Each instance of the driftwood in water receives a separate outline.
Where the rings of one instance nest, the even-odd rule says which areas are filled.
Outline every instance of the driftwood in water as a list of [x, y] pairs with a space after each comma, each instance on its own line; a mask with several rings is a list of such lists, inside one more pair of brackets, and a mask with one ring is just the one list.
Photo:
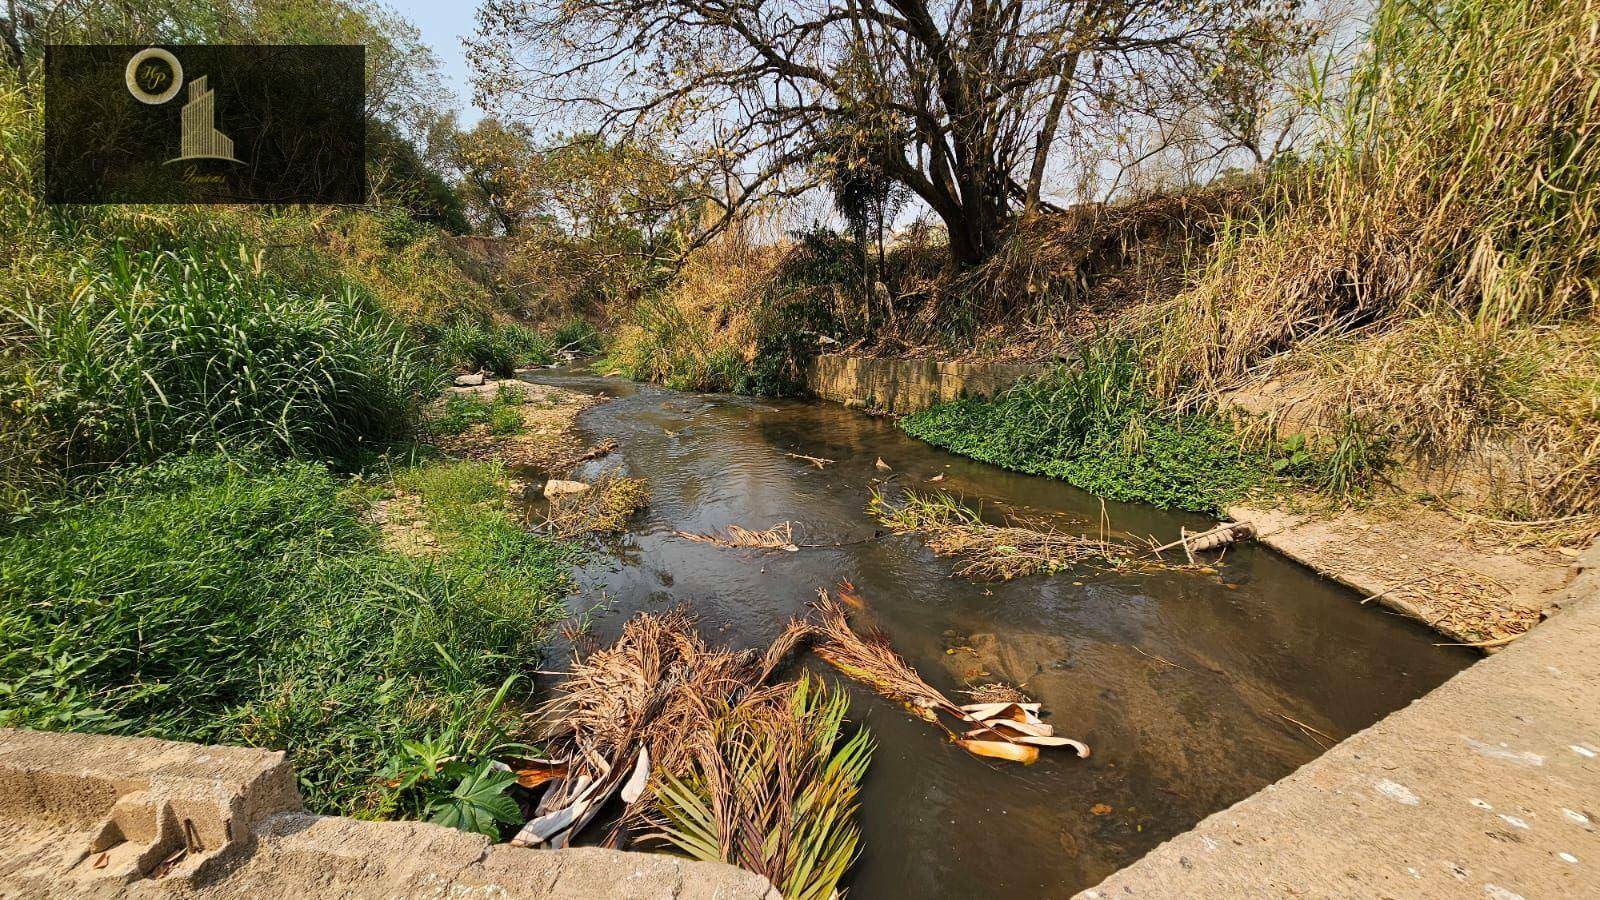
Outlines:
[[1256, 534], [1253, 524], [1245, 522], [1236, 522], [1222, 524], [1209, 530], [1194, 534], [1183, 533], [1179, 540], [1154, 548], [1153, 552], [1158, 554], [1164, 551], [1178, 547], [1183, 547], [1187, 553], [1221, 549], [1240, 541], [1254, 538]]

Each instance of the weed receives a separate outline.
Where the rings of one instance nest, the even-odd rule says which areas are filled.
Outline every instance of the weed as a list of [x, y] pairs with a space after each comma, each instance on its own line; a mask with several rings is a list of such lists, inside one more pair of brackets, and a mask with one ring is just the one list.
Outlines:
[[118, 245], [104, 258], [83, 256], [74, 275], [79, 287], [68, 298], [49, 305], [30, 303], [6, 316], [20, 352], [17, 366], [7, 370], [8, 416], [26, 421], [51, 442], [57, 456], [79, 463], [149, 461], [167, 453], [217, 446], [258, 448], [275, 454], [345, 459], [405, 435], [438, 376], [403, 330], [369, 310], [352, 288], [335, 295], [308, 295], [243, 267], [196, 251], [131, 252]]
[[442, 411], [429, 423], [429, 431], [439, 435], [458, 435], [477, 425], [485, 425], [492, 436], [505, 436], [520, 433], [523, 423], [520, 407], [526, 403], [526, 396], [518, 390], [501, 387], [492, 399], [485, 399], [477, 394], [455, 394], [447, 398]]

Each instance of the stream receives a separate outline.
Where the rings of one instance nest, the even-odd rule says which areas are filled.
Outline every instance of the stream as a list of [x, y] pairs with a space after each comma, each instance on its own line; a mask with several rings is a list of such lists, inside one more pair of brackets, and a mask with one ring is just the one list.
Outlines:
[[[691, 601], [707, 639], [737, 647], [763, 647], [825, 587], [848, 578], [866, 600], [865, 616], [928, 681], [962, 703], [961, 690], [995, 680], [1023, 686], [1059, 734], [1089, 743], [1090, 759], [1048, 749], [1032, 767], [978, 759], [947, 743], [937, 729], [830, 671], [852, 694], [851, 720], [870, 729], [877, 745], [861, 800], [862, 854], [847, 884], [853, 897], [1064, 897], [1093, 884], [1208, 815], [1246, 797], [1321, 754], [1330, 736], [1340, 740], [1431, 689], [1477, 658], [1467, 649], [1433, 647], [1434, 633], [1372, 606], [1361, 607], [1349, 591], [1264, 548], [1245, 544], [1227, 552], [1215, 576], [1186, 571], [1102, 572], [1088, 569], [991, 585], [952, 578], [953, 561], [934, 556], [916, 536], [882, 536], [866, 508], [874, 486], [893, 497], [905, 488], [941, 489], [982, 506], [987, 518], [1016, 514], [1046, 518], [1064, 530], [1097, 534], [1103, 510], [1114, 530], [1166, 540], [1214, 524], [1206, 518], [1102, 501], [1062, 482], [1014, 473], [946, 453], [903, 435], [891, 422], [825, 403], [683, 393], [566, 368], [529, 373], [527, 380], [614, 398], [585, 410], [579, 421], [587, 439], [616, 438], [619, 450], [578, 473], [585, 481], [610, 465], [648, 481], [651, 506], [577, 574], [572, 610], [590, 615], [593, 635], [607, 643], [631, 615]], [[679, 538], [672, 532], [709, 533], [734, 525], [763, 530], [790, 521], [798, 544], [840, 544], [790, 553], [724, 549]], [[821, 470], [788, 452], [837, 460]]]

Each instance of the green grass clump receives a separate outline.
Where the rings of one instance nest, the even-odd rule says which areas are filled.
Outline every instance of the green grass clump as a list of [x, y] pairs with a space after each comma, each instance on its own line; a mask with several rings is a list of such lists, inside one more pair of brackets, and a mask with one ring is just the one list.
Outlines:
[[549, 338], [521, 325], [509, 324], [487, 326], [468, 321], [459, 321], [441, 329], [436, 340], [441, 359], [447, 366], [467, 371], [488, 371], [502, 377], [513, 376], [518, 365], [542, 365], [553, 361], [557, 347]]
[[[342, 486], [320, 464], [178, 457], [110, 480], [99, 496], [13, 525], [0, 538], [0, 725], [138, 735], [217, 743], [239, 743], [290, 750], [309, 806], [318, 811], [370, 815], [415, 814], [414, 798], [386, 787], [381, 774], [403, 755], [405, 741], [448, 744], [452, 754], [488, 747], [502, 717], [495, 690], [537, 664], [541, 644], [558, 618], [572, 551], [517, 529], [503, 511], [476, 509], [478, 520], [447, 529], [451, 553], [419, 560], [382, 551]], [[452, 496], [504, 490], [494, 469], [452, 472]]]
[[306, 293], [240, 264], [197, 249], [127, 252], [119, 243], [106, 254], [85, 254], [79, 259], [71, 294], [1, 312], [18, 353], [0, 378], [7, 419], [35, 433], [59, 457], [75, 464], [149, 461], [168, 453], [222, 446], [263, 450], [274, 455], [348, 459], [406, 435], [438, 377], [419, 346], [401, 327], [370, 309], [352, 287], [335, 294]]
[[572, 318], [561, 323], [552, 334], [551, 343], [557, 349], [563, 349], [581, 356], [597, 354], [603, 349], [603, 339], [601, 333], [593, 324], [581, 318]]
[[520, 409], [527, 399], [519, 391], [502, 389], [490, 400], [475, 394], [452, 395], [446, 400], [443, 411], [429, 424], [429, 430], [438, 435], [459, 435], [475, 425], [484, 424], [491, 435], [504, 436], [520, 433], [523, 425]]
[[1062, 367], [1019, 385], [991, 400], [966, 399], [936, 406], [900, 420], [900, 427], [912, 436], [981, 461], [1024, 472], [1062, 479], [1106, 499], [1147, 503], [1162, 507], [1215, 513], [1238, 500], [1271, 477], [1267, 461], [1242, 449], [1237, 437], [1224, 421], [1206, 415], [1163, 410], [1147, 389], [1137, 356], [1125, 344], [1100, 342], [1085, 350], [1076, 365]]

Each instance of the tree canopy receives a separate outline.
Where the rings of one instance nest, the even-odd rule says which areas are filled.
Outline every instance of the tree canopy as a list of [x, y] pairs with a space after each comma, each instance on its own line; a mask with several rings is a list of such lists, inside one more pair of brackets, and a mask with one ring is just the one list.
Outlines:
[[974, 264], [993, 254], [1017, 213], [1044, 205], [1044, 182], [1065, 130], [1086, 130], [1097, 117], [1164, 113], [1187, 103], [1232, 47], [1261, 51], [1260, 36], [1287, 47], [1298, 39], [1296, 0], [650, 0], [488, 0], [480, 10], [476, 50], [481, 97], [530, 122], [561, 122], [670, 144], [724, 209], [724, 222], [750, 201], [808, 191], [845, 165], [868, 164], [909, 189], [945, 222], [954, 260]]

